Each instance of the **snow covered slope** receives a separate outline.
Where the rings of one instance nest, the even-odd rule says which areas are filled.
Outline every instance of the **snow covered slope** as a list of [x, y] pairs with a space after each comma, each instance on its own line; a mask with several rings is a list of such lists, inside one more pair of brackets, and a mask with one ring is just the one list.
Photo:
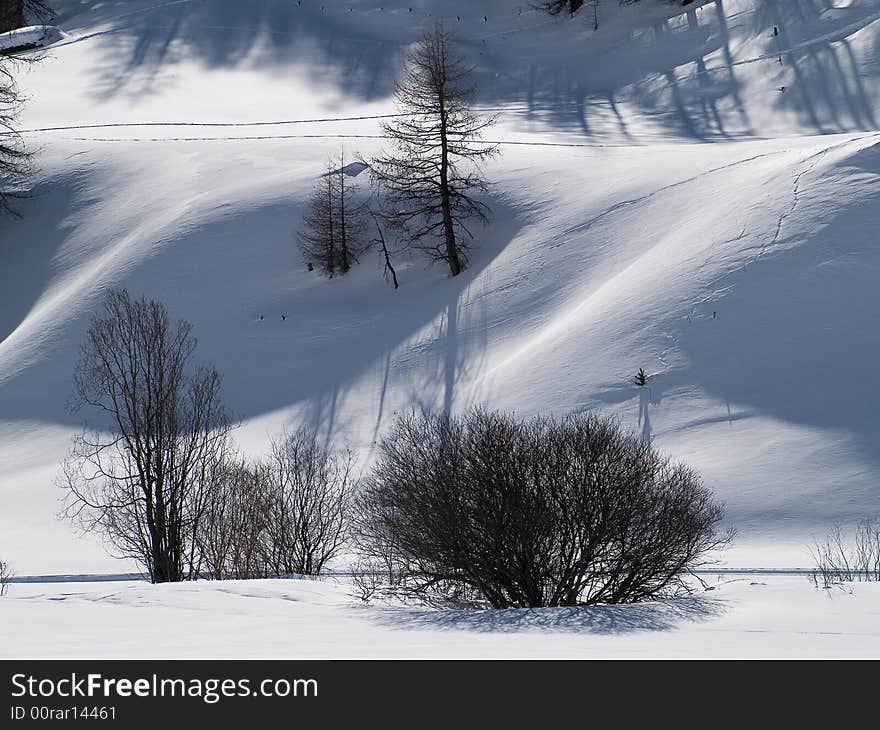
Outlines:
[[[809, 563], [806, 545], [830, 525], [880, 511], [880, 405], [870, 376], [880, 354], [877, 184], [880, 173], [880, 0], [717, 0], [681, 8], [666, 3], [603, 4], [598, 33], [589, 17], [553, 18], [503, 0], [375, 1], [261, 0], [95, 3], [56, 0], [58, 27], [69, 35], [21, 79], [30, 99], [22, 119], [27, 141], [39, 150], [39, 176], [18, 220], [0, 220], [0, 554], [19, 574], [120, 571], [96, 540], [78, 538], [57, 516], [59, 494], [52, 482], [79, 420], [64, 410], [82, 330], [107, 287], [120, 285], [161, 300], [195, 325], [200, 355], [223, 372], [226, 401], [244, 422], [236, 438], [254, 454], [282, 427], [302, 420], [360, 450], [364, 461], [395, 413], [417, 404], [458, 409], [478, 402], [526, 413], [594, 408], [613, 413], [704, 474], [740, 535], [724, 560], [738, 566], [797, 566]], [[349, 277], [328, 281], [306, 271], [293, 242], [305, 199], [332, 152], [372, 154], [382, 146], [378, 116], [394, 112], [389, 90], [407, 47], [425, 22], [440, 15], [459, 32], [480, 81], [479, 106], [501, 113], [493, 134], [504, 154], [491, 164], [493, 219], [463, 276], [452, 279], [419, 260], [401, 261], [397, 292], [382, 282], [379, 256], [369, 256]], [[642, 402], [631, 378], [641, 366], [651, 375], [649, 402]]]

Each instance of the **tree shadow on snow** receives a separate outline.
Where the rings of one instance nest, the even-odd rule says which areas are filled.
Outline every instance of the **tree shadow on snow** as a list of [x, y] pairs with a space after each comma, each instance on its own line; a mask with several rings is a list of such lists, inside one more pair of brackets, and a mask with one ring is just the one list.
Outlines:
[[632, 604], [530, 609], [440, 610], [380, 609], [373, 620], [385, 627], [404, 630], [446, 630], [491, 633], [549, 632], [560, 633], [610, 635], [649, 631], [669, 631], [685, 623], [705, 622], [722, 615], [726, 610], [722, 601], [697, 597], [683, 598]]
[[[880, 278], [880, 251], [872, 225], [866, 225], [874, 203], [864, 179], [880, 181], [880, 146], [875, 144], [823, 171], [823, 175], [840, 180], [812, 188], [810, 175], [804, 175], [797, 207], [801, 219], [821, 222], [806, 229], [800, 225], [795, 234], [782, 225], [780, 239], [743, 269], [712, 283], [712, 288], [725, 294], [711, 305], [718, 317], [703, 316], [679, 327], [678, 343], [689, 365], [683, 376], [723, 402], [737, 404], [739, 411], [720, 411], [717, 422], [732, 421], [754, 410], [782, 421], [842, 434], [856, 444], [866, 462], [880, 469], [880, 452], [876, 447], [880, 430], [876, 400], [866, 365], [880, 360], [880, 330], [877, 326], [877, 283]], [[877, 500], [877, 485], [869, 486], [867, 494], [855, 495], [853, 485], [835, 485], [808, 502], [798, 501], [797, 513], [811, 516], [823, 523], [854, 518], [846, 510]], [[841, 187], [859, 180], [861, 194], [841, 195]]]
[[[225, 402], [236, 417], [246, 420], [293, 405], [301, 406], [300, 418], [328, 436], [345, 425], [345, 395], [362, 377], [375, 377], [385, 383], [375, 388], [375, 433], [393, 412], [385, 397], [392, 391], [414, 407], [450, 409], [468, 405], [457, 395], [458, 384], [475, 376], [481, 365], [488, 327], [481, 276], [522, 226], [514, 210], [499, 199], [489, 199], [493, 214], [489, 228], [476, 230], [478, 240], [464, 273], [450, 278], [441, 264], [430, 265], [417, 255], [396, 260], [401, 286], [397, 291], [383, 280], [379, 254], [372, 249], [346, 277], [328, 279], [306, 269], [294, 242], [304, 208], [299, 203], [285, 200], [231, 209], [228, 216], [214, 215], [209, 223], [181, 225], [176, 235], [106, 284], [165, 302], [172, 317], [183, 317], [191, 322], [199, 342], [194, 361], [213, 363], [222, 375]], [[52, 343], [42, 348], [37, 361], [18, 373], [0, 390], [3, 417], [12, 420], [35, 420], [74, 425], [83, 417], [64, 412], [79, 345], [90, 314], [98, 308], [100, 292], [88, 291], [86, 311], [55, 331]], [[30, 305], [23, 299], [8, 326], [12, 328]], [[27, 284], [26, 291], [43, 293], [44, 286]], [[259, 230], [259, 245], [253, 245], [254, 231]]]
[[[13, 201], [13, 207], [23, 215], [19, 219], [4, 215], [0, 221], [0, 339], [0, 345], [15, 330], [35, 304], [39, 294], [44, 292], [54, 273], [54, 261], [73, 223], [68, 219], [76, 193], [76, 184], [73, 180], [65, 182], [44, 181], [35, 185], [27, 199]], [[39, 215], [31, 215], [38, 207]]]
[[[837, 9], [831, 0], [759, 0], [756, 21], [760, 28], [778, 28], [779, 35], [771, 38], [767, 50], [780, 72], [791, 70], [792, 83], [785, 87], [778, 87], [773, 104], [774, 109], [793, 111], [818, 133], [876, 129], [875, 102], [878, 90], [872, 86], [871, 74], [859, 64], [848, 37], [878, 18], [876, 8], [855, 6]], [[773, 75], [768, 67], [768, 75]]]
[[[336, 2], [265, 0], [243, 3], [238, 0], [195, 0], [149, 6], [140, 2], [124, 9], [108, 4], [85, 10], [78, 4], [61, 5], [59, 25], [82, 36], [108, 26], [108, 35], [81, 41], [100, 43], [104, 53], [93, 93], [101, 99], [121, 94], [141, 96], [175, 83], [173, 64], [188, 58], [212, 68], [260, 67], [282, 74], [297, 66], [315, 84], [329, 86], [358, 101], [388, 98], [406, 50], [425, 25], [440, 17], [459, 36], [468, 58], [474, 65], [480, 103], [505, 108], [505, 113], [526, 123], [537, 120], [587, 138], [631, 137], [631, 121], [688, 138], [705, 140], [754, 134], [737, 63], [758, 64], [769, 84], [757, 98], [761, 106], [794, 111], [803, 123], [820, 132], [876, 128], [872, 80], [860, 66], [846, 38], [873, 18], [866, 8], [835, 9], [831, 0], [760, 0], [751, 29], [765, 39], [756, 59], [734, 57], [725, 0], [695, 3], [683, 11], [677, 7], [651, 8], [649, 13], [631, 5], [616, 12], [643, 15], [643, 26], [612, 22], [596, 34], [584, 14], [573, 19], [549, 18], [525, 3], [502, 8], [491, 1], [440, 5], [426, 0], [390, 0], [379, 5], [372, 0]], [[794, 36], [799, 28], [812, 29], [812, 39]], [[790, 68], [793, 81], [783, 81]]]

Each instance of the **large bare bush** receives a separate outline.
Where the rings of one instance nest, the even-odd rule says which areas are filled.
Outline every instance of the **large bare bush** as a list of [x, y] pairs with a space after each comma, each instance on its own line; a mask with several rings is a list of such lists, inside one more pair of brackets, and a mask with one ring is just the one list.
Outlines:
[[64, 465], [61, 485], [66, 491], [66, 513], [84, 529], [102, 534], [118, 556], [138, 560], [155, 583], [194, 578], [198, 569], [198, 528], [205, 511], [215, 468], [227, 446], [230, 423], [220, 397], [220, 376], [213, 368], [197, 367], [191, 362], [196, 345], [189, 323], [182, 319], [173, 325], [164, 306], [160, 302], [132, 298], [125, 290], [109, 292], [102, 309], [89, 323], [75, 372], [72, 411], [89, 413], [97, 420], [74, 439], [71, 453]]
[[380, 455], [358, 502], [358, 540], [364, 559], [389, 570], [392, 582], [427, 596], [484, 602], [498, 608], [630, 602], [673, 595], [686, 588], [685, 577], [710, 552], [725, 545], [733, 533], [717, 531], [723, 512], [693, 470], [668, 460], [611, 420], [594, 415], [574, 415], [559, 421], [549, 418], [519, 419], [505, 414], [474, 410], [458, 418], [429, 413], [402, 416], [381, 446]]

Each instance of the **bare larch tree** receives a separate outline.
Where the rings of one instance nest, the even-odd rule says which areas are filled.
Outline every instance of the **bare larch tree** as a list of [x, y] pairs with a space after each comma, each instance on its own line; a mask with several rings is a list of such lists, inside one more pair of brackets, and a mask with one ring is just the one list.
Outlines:
[[384, 153], [371, 163], [371, 173], [386, 202], [386, 220], [402, 232], [413, 246], [448, 264], [451, 275], [459, 275], [466, 263], [466, 251], [473, 235], [466, 224], [471, 218], [486, 224], [488, 207], [471, 195], [486, 192], [487, 182], [480, 170], [480, 164], [498, 152], [497, 146], [480, 141], [483, 131], [494, 122], [494, 118], [479, 118], [470, 108], [476, 86], [468, 80], [472, 70], [458, 53], [453, 35], [439, 22], [427, 29], [411, 52], [402, 78], [396, 86], [395, 95], [402, 116], [383, 126], [383, 131], [393, 144], [395, 151]]
[[317, 183], [308, 204], [308, 208], [303, 220], [304, 226], [298, 233], [299, 246], [305, 258], [311, 263], [317, 264], [324, 273], [332, 277], [337, 270], [338, 244], [336, 240], [336, 227], [333, 221], [335, 213], [335, 196], [333, 188], [333, 166], [332, 161], [328, 165], [328, 171]]
[[222, 458], [231, 426], [220, 397], [220, 377], [214, 368], [193, 366], [192, 358], [196, 343], [189, 323], [182, 319], [172, 326], [164, 304], [131, 297], [125, 290], [109, 292], [102, 310], [89, 323], [75, 372], [71, 409], [75, 412], [87, 408], [101, 419], [74, 439], [71, 454], [65, 463], [60, 483], [67, 493], [66, 513], [86, 530], [101, 533], [119, 556], [140, 561], [154, 583], [192, 579], [198, 571], [197, 539], [199, 523], [205, 513], [215, 464]]
[[356, 201], [358, 187], [353, 180], [349, 181], [343, 152], [339, 157], [328, 161], [328, 171], [317, 183], [304, 218], [304, 227], [299, 234], [299, 246], [307, 260], [318, 265], [321, 270], [330, 277], [348, 272], [359, 256], [370, 245], [366, 238], [366, 206]]

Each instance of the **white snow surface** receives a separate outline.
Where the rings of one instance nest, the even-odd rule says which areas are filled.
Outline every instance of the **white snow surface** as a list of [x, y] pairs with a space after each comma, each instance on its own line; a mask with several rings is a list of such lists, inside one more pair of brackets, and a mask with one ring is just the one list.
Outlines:
[[[378, 438], [399, 412], [419, 405], [460, 410], [477, 403], [529, 414], [594, 409], [613, 414], [698, 470], [726, 507], [726, 520], [739, 534], [721, 560], [728, 566], [793, 567], [810, 565], [809, 545], [831, 526], [880, 512], [880, 405], [871, 373], [880, 358], [878, 206], [880, 167], [880, 0], [717, 0], [689, 5], [603, 3], [599, 32], [586, 15], [552, 18], [507, 0], [341, 0], [335, 3], [219, 0], [101, 3], [56, 0], [56, 25], [67, 34], [41, 62], [20, 71], [27, 100], [19, 125], [38, 154], [38, 172], [19, 219], [0, 219], [0, 555], [19, 574], [131, 571], [59, 518], [58, 467], [83, 419], [65, 409], [81, 335], [107, 288], [121, 287], [159, 299], [195, 326], [199, 357], [221, 370], [227, 404], [242, 420], [235, 437], [246, 453], [263, 454], [270, 436], [302, 422], [357, 450], [366, 469]], [[395, 112], [391, 85], [408, 47], [425, 23], [440, 16], [459, 34], [480, 86], [476, 105], [499, 119], [489, 138], [500, 141], [502, 154], [490, 164], [492, 225], [478, 233], [469, 268], [457, 278], [417, 258], [398, 257], [399, 291], [383, 282], [380, 255], [370, 253], [349, 276], [328, 281], [306, 270], [294, 243], [306, 199], [332, 154], [369, 157], [381, 149], [381, 117]], [[149, 588], [140, 584], [106, 590], [125, 599], [94, 600], [103, 587], [78, 587], [63, 602], [15, 591], [0, 608], [33, 629], [4, 645], [4, 652], [77, 653], [73, 643], [39, 628], [73, 604], [88, 626], [123, 628], [126, 613], [197, 603], [200, 610], [172, 613], [196, 625], [215, 601], [225, 601], [217, 619], [258, 604], [276, 613], [331, 605], [352, 632], [351, 654], [369, 651], [357, 628], [376, 620], [383, 637], [394, 630], [364, 611], [342, 610], [331, 587], [272, 583]], [[480, 645], [469, 632], [428, 626], [425, 648], [476, 653]], [[795, 599], [806, 600], [799, 587], [737, 592], [743, 612]], [[637, 638], [585, 631], [577, 648], [636, 647]], [[556, 652], [545, 630], [528, 631], [522, 653]], [[723, 640], [731, 652], [761, 652], [760, 640], [732, 632]], [[861, 617], [877, 611], [877, 592], [859, 587]], [[647, 399], [631, 382], [639, 367], [651, 375]], [[877, 653], [875, 643], [844, 637], [838, 646]], [[250, 599], [248, 592], [277, 598], [292, 590], [293, 603]], [[828, 630], [855, 617], [842, 607]], [[301, 652], [321, 654], [317, 636]], [[658, 637], [658, 653], [678, 651]], [[690, 622], [694, 637], [710, 622]]]
[[843, 589], [817, 590], [802, 576], [755, 575], [735, 576], [708, 576], [709, 590], [687, 598], [639, 604], [551, 609], [455, 610], [362, 605], [344, 582], [291, 580], [231, 581], [152, 585], [141, 582], [117, 583], [15, 584], [0, 602], [0, 656], [11, 658], [293, 658], [646, 658], [651, 657], [768, 658], [877, 657], [880, 652], [880, 583], [858, 583]]

